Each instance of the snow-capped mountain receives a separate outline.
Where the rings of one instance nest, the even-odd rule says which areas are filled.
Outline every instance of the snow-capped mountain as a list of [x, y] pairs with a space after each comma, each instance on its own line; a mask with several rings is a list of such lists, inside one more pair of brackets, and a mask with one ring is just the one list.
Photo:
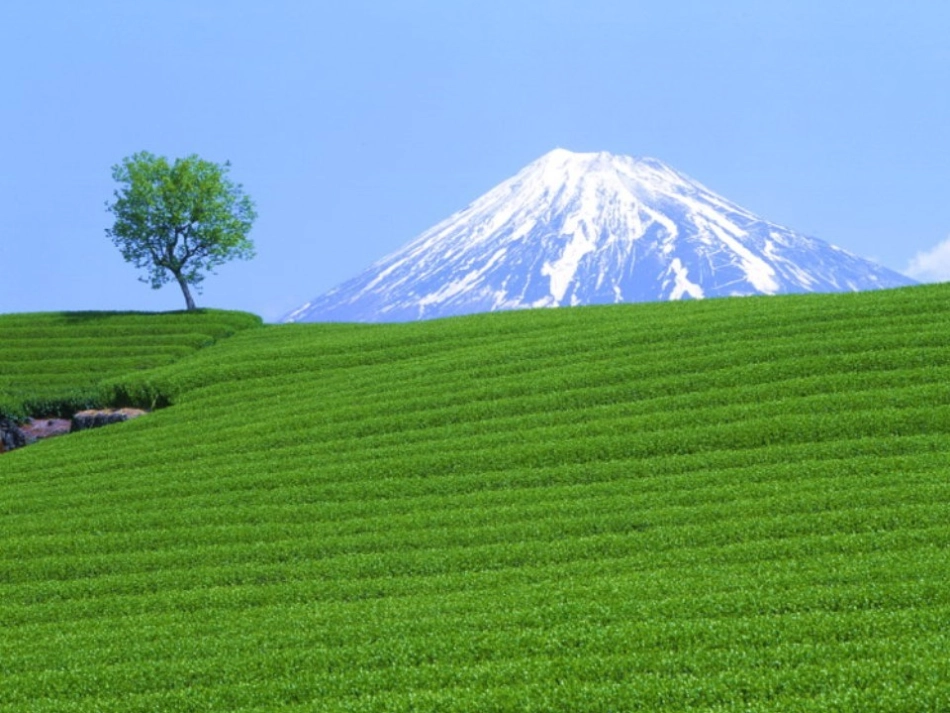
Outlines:
[[617, 156], [606, 153], [576, 153], [557, 148], [359, 275], [290, 313], [284, 321], [405, 321], [497, 310], [745, 295], [866, 290], [915, 284], [911, 279], [817, 239], [807, 237], [756, 216], [655, 159]]

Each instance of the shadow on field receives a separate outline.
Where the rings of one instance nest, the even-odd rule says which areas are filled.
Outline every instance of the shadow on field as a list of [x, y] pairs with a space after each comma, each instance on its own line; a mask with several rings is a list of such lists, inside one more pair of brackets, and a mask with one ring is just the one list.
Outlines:
[[[108, 321], [115, 318], [146, 317], [157, 315], [168, 315], [187, 314], [187, 310], [175, 310], [177, 311], [159, 312], [135, 311], [87, 311], [63, 312], [62, 315], [66, 324], [85, 324]], [[200, 314], [205, 311], [199, 309], [189, 314]]]

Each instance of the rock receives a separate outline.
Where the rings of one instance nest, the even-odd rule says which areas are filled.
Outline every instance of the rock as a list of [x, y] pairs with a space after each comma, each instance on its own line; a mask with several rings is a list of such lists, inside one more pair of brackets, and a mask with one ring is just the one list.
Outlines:
[[43, 418], [35, 419], [31, 418], [19, 427], [27, 438], [37, 440], [62, 435], [68, 433], [71, 427], [71, 423], [69, 419], [50, 418]]
[[31, 442], [15, 422], [6, 418], [0, 418], [0, 453], [22, 447]]
[[89, 429], [136, 418], [148, 412], [138, 409], [125, 408], [121, 409], [86, 410], [75, 414], [71, 420], [52, 418], [29, 419], [21, 426], [6, 418], [0, 418], [0, 453], [2, 453], [34, 443], [38, 440], [65, 434], [70, 432]]
[[75, 414], [71, 421], [71, 431], [80, 431], [134, 419], [147, 413], [143, 410], [130, 408], [117, 409], [85, 410]]

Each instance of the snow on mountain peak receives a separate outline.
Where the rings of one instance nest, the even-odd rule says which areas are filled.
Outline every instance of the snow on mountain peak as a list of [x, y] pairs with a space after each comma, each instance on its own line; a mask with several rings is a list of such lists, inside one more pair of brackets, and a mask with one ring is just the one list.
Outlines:
[[510, 178], [354, 278], [290, 314], [285, 321], [400, 321], [505, 309], [791, 292], [859, 290], [913, 284], [908, 278], [814, 239], [763, 220], [658, 160], [614, 155], [606, 152], [576, 153], [559, 147], [540, 157]]

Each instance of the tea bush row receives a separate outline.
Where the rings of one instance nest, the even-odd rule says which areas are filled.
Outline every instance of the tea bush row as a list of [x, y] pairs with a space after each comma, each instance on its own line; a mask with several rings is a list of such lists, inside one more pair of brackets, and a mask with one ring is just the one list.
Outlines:
[[67, 416], [80, 409], [105, 405], [112, 395], [102, 393], [99, 384], [102, 380], [129, 372], [151, 369], [174, 362], [231, 334], [260, 325], [260, 318], [245, 313], [204, 310], [195, 313], [166, 313], [162, 314], [97, 312], [79, 313], [37, 313], [0, 315], [0, 416], [20, 418], [27, 416]]

